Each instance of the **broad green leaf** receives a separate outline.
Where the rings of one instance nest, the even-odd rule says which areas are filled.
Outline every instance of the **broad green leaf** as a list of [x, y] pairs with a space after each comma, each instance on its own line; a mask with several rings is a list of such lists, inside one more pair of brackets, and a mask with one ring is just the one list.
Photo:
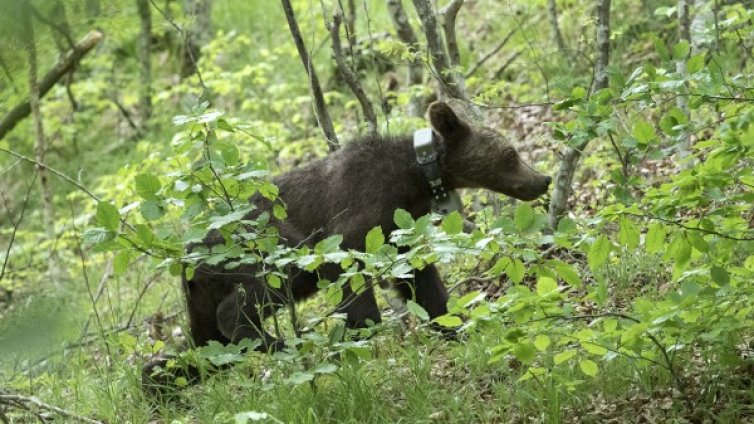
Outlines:
[[577, 86], [572, 89], [571, 97], [575, 99], [582, 99], [586, 97], [587, 92], [585, 88], [578, 86]]
[[605, 264], [609, 256], [611, 250], [611, 246], [610, 242], [606, 236], [602, 233], [591, 246], [588, 253], [588, 262], [591, 269], [594, 270]]
[[541, 334], [536, 336], [533, 344], [539, 351], [543, 351], [547, 350], [547, 349], [551, 343], [550, 339], [547, 335], [543, 335]]
[[321, 363], [316, 365], [309, 370], [310, 371], [315, 374], [332, 374], [338, 370], [338, 366], [334, 364], [330, 363]]
[[126, 271], [131, 258], [131, 253], [127, 250], [123, 250], [118, 252], [113, 259], [113, 270], [116, 275], [123, 275]]
[[540, 276], [537, 282], [536, 289], [538, 296], [544, 296], [558, 291], [558, 286], [556, 281], [552, 278], [544, 276]]
[[714, 266], [710, 268], [710, 276], [714, 282], [722, 286], [728, 285], [730, 281], [730, 276], [727, 270], [719, 266]]
[[151, 174], [142, 174], [135, 177], [135, 181], [136, 191], [139, 196], [146, 200], [157, 200], [156, 193], [160, 190], [161, 186], [159, 179], [155, 176]]
[[589, 341], [580, 341], [581, 345], [584, 350], [595, 355], [602, 356], [609, 352], [605, 347], [598, 345]]
[[637, 141], [644, 144], [648, 144], [648, 143], [656, 138], [656, 132], [654, 128], [651, 124], [644, 120], [640, 120], [634, 124], [632, 134]]
[[404, 229], [408, 229], [414, 226], [414, 221], [409, 212], [405, 210], [401, 209], [397, 209], [394, 213], [394, 221], [399, 228]]
[[314, 374], [306, 372], [299, 372], [297, 371], [290, 375], [285, 381], [287, 384], [294, 385], [298, 385], [314, 380]]
[[638, 247], [640, 239], [640, 232], [638, 228], [634, 225], [632, 221], [626, 218], [621, 218], [619, 222], [619, 227], [618, 238], [621, 244], [626, 247], [630, 251], [632, 251]]
[[109, 241], [115, 238], [116, 233], [104, 228], [99, 227], [97, 228], [92, 228], [88, 229], [82, 234], [82, 238], [86, 243], [93, 244], [97, 244]]
[[376, 226], [370, 230], [367, 234], [365, 242], [365, 249], [367, 253], [374, 253], [383, 245], [385, 241], [385, 237], [380, 226]]
[[281, 220], [285, 220], [287, 217], [287, 213], [286, 209], [282, 204], [276, 203], [275, 203], [273, 207], [273, 215], [276, 219]]
[[406, 304], [408, 311], [418, 318], [423, 321], [429, 321], [429, 316], [426, 310], [421, 306], [417, 303], [411, 300], [407, 300]]
[[226, 225], [239, 222], [245, 218], [248, 213], [250, 209], [248, 208], [242, 208], [220, 216], [214, 216], [210, 218], [210, 224], [207, 229], [219, 229]]
[[314, 250], [315, 252], [320, 254], [329, 253], [338, 250], [343, 240], [343, 236], [339, 234], [335, 234], [330, 236], [323, 240], [322, 240], [315, 245]]
[[701, 53], [693, 56], [688, 59], [686, 69], [688, 74], [694, 74], [701, 70], [704, 66], [704, 58], [705, 54]]
[[282, 282], [281, 278], [277, 275], [273, 273], [269, 273], [267, 276], [267, 284], [271, 287], [277, 289], [278, 289], [282, 286]]
[[536, 355], [536, 351], [534, 346], [527, 342], [516, 344], [513, 349], [513, 353], [516, 357], [520, 361], [525, 364], [531, 364], [534, 360]]
[[463, 229], [463, 219], [458, 211], [453, 211], [447, 216], [442, 220], [442, 228], [447, 234], [452, 235], [459, 234]]
[[673, 58], [677, 60], [683, 59], [687, 57], [690, 51], [690, 46], [688, 41], [683, 40], [673, 46]]
[[459, 327], [463, 324], [463, 322], [460, 317], [453, 315], [443, 315], [434, 319], [433, 321], [441, 326], [448, 328], [452, 328]]
[[649, 227], [645, 238], [646, 252], [653, 254], [658, 253], [662, 251], [665, 245], [666, 233], [663, 225], [659, 223], [653, 223], [649, 225]]
[[516, 227], [519, 231], [524, 231], [532, 227], [535, 221], [535, 217], [534, 212], [531, 206], [527, 203], [521, 203], [519, 204], [514, 213], [514, 223]]
[[156, 220], [162, 217], [165, 213], [163, 208], [158, 201], [152, 200], [145, 200], [140, 206], [140, 212], [142, 216], [145, 220]]
[[519, 259], [514, 259], [506, 269], [506, 273], [512, 282], [517, 283], [517, 284], [522, 282], [525, 274], [525, 270], [524, 265]]
[[592, 377], [596, 376], [599, 370], [598, 365], [594, 361], [587, 359], [579, 361], [579, 366], [582, 372], [586, 375]]
[[111, 231], [117, 231], [120, 221], [120, 214], [117, 208], [109, 202], [100, 201], [97, 206], [96, 219], [97, 223], [103, 227]]
[[558, 365], [565, 362], [570, 360], [571, 359], [576, 356], [577, 352], [575, 349], [570, 349], [562, 352], [557, 353], [554, 357], [554, 365]]
[[582, 282], [576, 270], [570, 265], [557, 259], [554, 263], [554, 267], [556, 271], [562, 280], [571, 286], [578, 288], [582, 287]]

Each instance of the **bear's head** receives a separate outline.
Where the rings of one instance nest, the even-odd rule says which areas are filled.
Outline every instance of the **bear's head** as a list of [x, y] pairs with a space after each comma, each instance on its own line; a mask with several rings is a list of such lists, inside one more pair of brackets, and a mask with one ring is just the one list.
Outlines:
[[456, 110], [444, 101], [436, 101], [430, 105], [427, 112], [428, 120], [434, 132], [440, 136], [440, 142], [445, 152], [442, 164], [444, 182], [451, 188], [484, 188], [522, 200], [533, 200], [547, 192], [551, 178], [537, 171], [522, 160], [513, 145], [498, 132], [491, 128], [474, 126], [463, 114], [461, 110]]

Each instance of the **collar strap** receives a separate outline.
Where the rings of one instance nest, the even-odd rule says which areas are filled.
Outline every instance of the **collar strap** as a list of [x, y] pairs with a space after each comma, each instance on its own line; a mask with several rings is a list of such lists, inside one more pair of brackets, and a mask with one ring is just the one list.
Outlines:
[[443, 184], [441, 177], [441, 170], [438, 161], [438, 157], [433, 138], [433, 131], [429, 128], [424, 128], [414, 132], [413, 144], [416, 155], [416, 159], [430, 187], [431, 193], [431, 206], [432, 212], [444, 215], [461, 209], [461, 204], [459, 195], [453, 190], [448, 190]]

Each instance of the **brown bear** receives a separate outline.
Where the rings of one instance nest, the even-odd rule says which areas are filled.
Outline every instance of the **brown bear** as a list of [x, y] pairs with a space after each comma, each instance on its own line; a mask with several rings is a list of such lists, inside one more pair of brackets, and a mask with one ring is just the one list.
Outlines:
[[[398, 137], [370, 137], [352, 142], [337, 152], [274, 178], [280, 197], [287, 206], [288, 219], [274, 222], [282, 239], [292, 246], [302, 243], [312, 245], [333, 234], [342, 234], [342, 248], [364, 250], [366, 233], [377, 225], [387, 234], [397, 228], [392, 219], [397, 208], [405, 209], [415, 218], [430, 213], [434, 188], [419, 162], [410, 135]], [[283, 304], [307, 298], [317, 292], [317, 282], [322, 278], [335, 282], [340, 272], [338, 265], [324, 265], [315, 273], [298, 270], [277, 290], [256, 278], [253, 266], [226, 270], [223, 265], [199, 264], [192, 278], [183, 282], [187, 303], [191, 339], [196, 347], [213, 340], [223, 343], [237, 343], [244, 338], [261, 339], [260, 350], [275, 350], [283, 347], [282, 342], [263, 330], [263, 321]], [[438, 100], [429, 106], [427, 114], [437, 155], [436, 159], [444, 189], [469, 188], [484, 188], [522, 200], [533, 200], [547, 191], [552, 178], [538, 172], [522, 161], [514, 147], [501, 134], [490, 128], [473, 126], [457, 108]], [[413, 280], [399, 282], [395, 287], [403, 298], [414, 300], [426, 310], [431, 318], [446, 314], [448, 293], [434, 265], [415, 271]], [[342, 312], [346, 314], [346, 326], [356, 328], [380, 321], [380, 313], [371, 286], [359, 295], [353, 295], [347, 283], [344, 287]], [[212, 245], [225, 242], [218, 232], [212, 232], [204, 240], [203, 245]], [[261, 210], [270, 209], [271, 203], [259, 195], [249, 200]], [[165, 359], [147, 364], [143, 375], [150, 380], [154, 366], [164, 366]]]

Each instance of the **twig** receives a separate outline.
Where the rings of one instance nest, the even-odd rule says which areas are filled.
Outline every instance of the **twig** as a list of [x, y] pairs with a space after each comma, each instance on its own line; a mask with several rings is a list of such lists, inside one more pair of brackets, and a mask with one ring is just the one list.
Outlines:
[[327, 26], [332, 40], [333, 55], [339, 70], [344, 80], [351, 90], [359, 102], [367, 122], [367, 127], [370, 134], [376, 135], [378, 131], [377, 119], [372, 105], [365, 93], [355, 74], [346, 63], [341, 44], [341, 40], [339, 31], [342, 20], [342, 16], [338, 11], [333, 15], [332, 22]]
[[626, 212], [620, 213], [623, 215], [659, 221], [670, 224], [689, 231], [695, 231], [710, 235], [714, 235], [721, 238], [736, 241], [754, 241], [754, 237], [737, 237], [724, 234], [712, 230], [708, 230], [700, 227], [691, 227], [684, 225], [682, 221], [659, 217], [660, 216], [645, 215]]
[[[39, 83], [39, 94], [40, 98], [44, 97], [55, 84], [59, 80], [77, 63], [100, 42], [103, 36], [101, 32], [97, 31], [91, 31], [71, 50], [61, 57], [58, 61]], [[30, 100], [26, 100], [12, 109], [0, 122], [0, 140], [19, 123], [24, 118], [28, 116], [31, 112]]]
[[18, 394], [13, 394], [0, 392], [0, 402], [10, 406], [14, 405], [30, 411], [36, 409], [40, 409], [56, 413], [65, 417], [78, 421], [91, 424], [105, 424], [104, 422], [79, 415], [64, 409], [44, 402], [33, 396], [26, 396]]
[[495, 73], [494, 79], [500, 79], [507, 68], [522, 54], [521, 50], [514, 52], [498, 69]]
[[305, 46], [290, 0], [281, 0], [291, 34], [306, 72], [309, 78], [310, 87], [313, 97], [315, 114], [320, 127], [327, 141], [330, 152], [333, 152], [339, 149], [339, 142], [334, 129], [331, 118], [327, 110], [323, 94], [315, 68], [308, 52]]
[[31, 191], [36, 181], [35, 181], [38, 175], [38, 170], [35, 166], [31, 183], [28, 185], [26, 193], [23, 200], [19, 218], [14, 222], [13, 218], [11, 215], [10, 208], [6, 201], [5, 195], [2, 196], [5, 207], [8, 212], [10, 222], [12, 223], [13, 228], [0, 272], [0, 281], [2, 281], [6, 271], [10, 258], [11, 249], [14, 244], [16, 235], [25, 215], [30, 198]]
[[471, 76], [491, 58], [499, 52], [510, 40], [515, 34], [518, 30], [517, 28], [514, 28], [491, 50], [480, 59], [465, 73], [464, 77], [468, 78]]

